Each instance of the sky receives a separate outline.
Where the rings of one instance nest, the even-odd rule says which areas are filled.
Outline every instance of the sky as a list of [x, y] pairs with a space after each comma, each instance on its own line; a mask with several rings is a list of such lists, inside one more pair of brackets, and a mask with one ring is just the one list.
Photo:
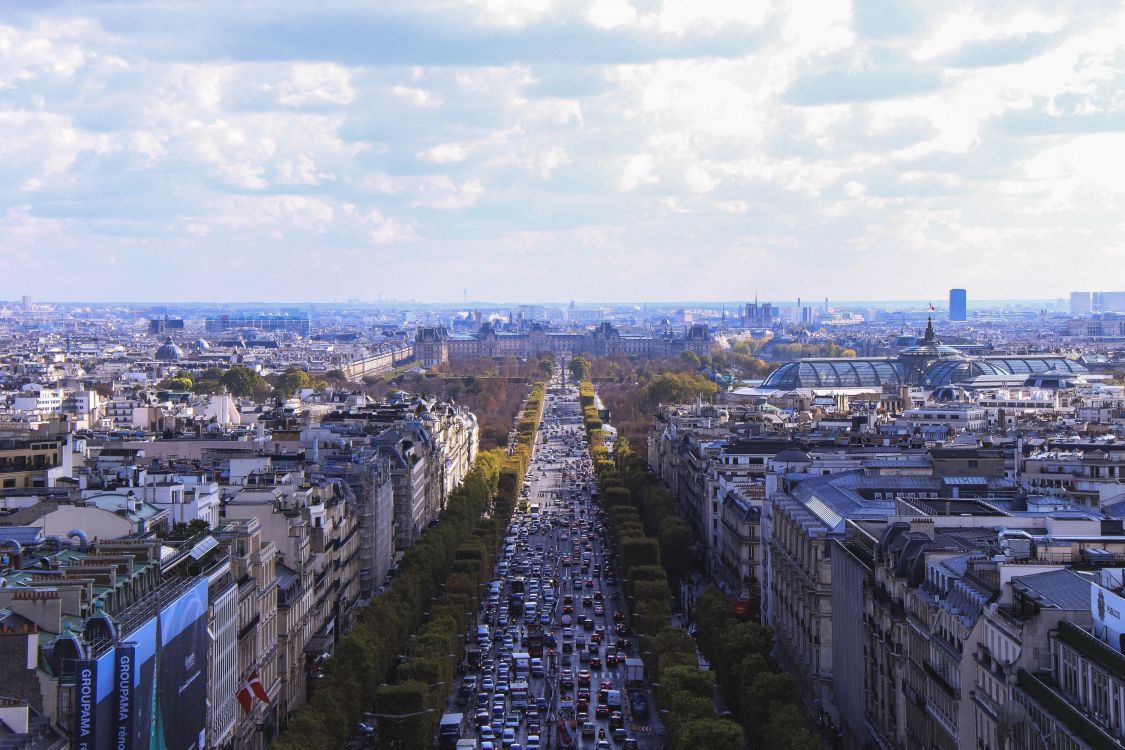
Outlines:
[[974, 298], [1064, 297], [1071, 290], [1125, 289], [1125, 4], [1107, 0], [925, 0], [341, 0], [105, 1], [4, 0], [0, 13], [0, 299], [168, 301], [324, 301], [358, 299], [551, 301], [778, 299], [943, 299], [950, 287], [965, 287]]

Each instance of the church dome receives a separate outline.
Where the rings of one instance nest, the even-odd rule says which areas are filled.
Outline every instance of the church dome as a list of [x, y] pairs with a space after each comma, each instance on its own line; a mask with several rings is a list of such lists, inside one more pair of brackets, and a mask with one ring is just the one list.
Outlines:
[[183, 352], [179, 347], [175, 345], [170, 337], [167, 337], [163, 345], [155, 352], [154, 358], [159, 361], [164, 361], [168, 362], [177, 361], [182, 358]]

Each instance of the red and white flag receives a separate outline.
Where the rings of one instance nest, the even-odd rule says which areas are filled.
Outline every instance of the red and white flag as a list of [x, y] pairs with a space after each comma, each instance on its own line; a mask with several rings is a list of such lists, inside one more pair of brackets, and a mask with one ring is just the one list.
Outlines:
[[267, 705], [272, 705], [267, 692], [262, 683], [256, 670], [250, 674], [250, 675], [237, 692], [236, 697], [244, 712], [249, 713], [252, 709], [254, 698], [256, 697]]
[[272, 705], [267, 692], [259, 678], [257, 671], [255, 670], [249, 677], [248, 683], [255, 696], [256, 696], [263, 702], [268, 705]]
[[249, 683], [245, 681], [238, 691], [236, 697], [245, 714], [251, 711], [253, 701], [253, 694], [249, 687]]

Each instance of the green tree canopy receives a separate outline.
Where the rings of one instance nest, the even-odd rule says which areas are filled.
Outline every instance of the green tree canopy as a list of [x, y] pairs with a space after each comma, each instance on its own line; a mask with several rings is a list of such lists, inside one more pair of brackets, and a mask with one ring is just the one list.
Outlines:
[[705, 377], [692, 373], [664, 373], [656, 378], [642, 389], [642, 401], [650, 408], [662, 403], [683, 403], [694, 401], [698, 396], [706, 399], [712, 396], [718, 391], [718, 387]]
[[220, 382], [231, 394], [240, 397], [252, 397], [260, 400], [268, 396], [270, 391], [269, 385], [261, 375], [247, 367], [237, 366], [232, 368], [222, 375]]
[[570, 359], [568, 366], [569, 371], [573, 379], [577, 381], [584, 380], [589, 377], [591, 369], [591, 362], [580, 354]]

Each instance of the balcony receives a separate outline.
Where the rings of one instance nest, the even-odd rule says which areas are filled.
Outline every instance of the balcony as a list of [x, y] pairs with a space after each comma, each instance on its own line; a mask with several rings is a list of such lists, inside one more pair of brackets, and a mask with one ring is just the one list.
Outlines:
[[1084, 656], [1108, 671], [1117, 679], [1125, 681], [1125, 656], [1087, 631], [1067, 621], [1061, 621], [1059, 627], [1058, 638], [1064, 643], [1072, 647]]
[[961, 696], [960, 691], [948, 682], [942, 674], [932, 667], [928, 661], [922, 665], [925, 671], [933, 683], [937, 685], [954, 700], [959, 700]]
[[1058, 721], [1094, 750], [1120, 750], [1122, 745], [1115, 737], [1108, 733], [1083, 711], [1068, 701], [1063, 694], [1057, 691], [1041, 677], [1020, 669], [1017, 678], [1017, 686], [1030, 698], [1042, 706], [1051, 717]]

